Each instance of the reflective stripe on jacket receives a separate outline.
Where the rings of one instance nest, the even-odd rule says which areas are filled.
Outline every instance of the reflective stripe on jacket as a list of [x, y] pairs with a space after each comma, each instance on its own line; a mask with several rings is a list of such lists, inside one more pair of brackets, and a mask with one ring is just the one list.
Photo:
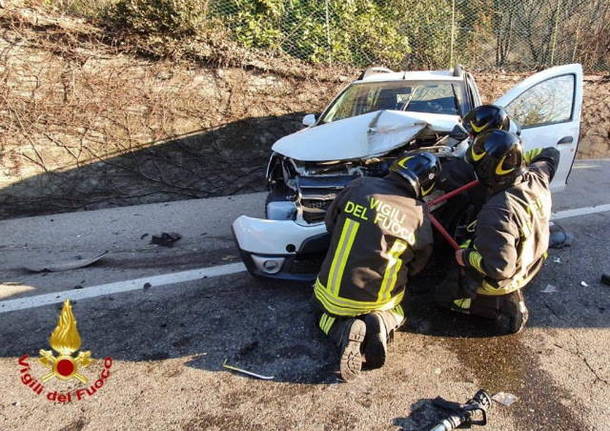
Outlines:
[[339, 193], [327, 212], [325, 221], [328, 231], [332, 233], [331, 243], [314, 287], [314, 294], [318, 301], [327, 312], [339, 316], [356, 316], [378, 310], [389, 310], [399, 304], [403, 298], [408, 272], [419, 272], [426, 263], [432, 251], [432, 233], [429, 221], [425, 219], [422, 203], [408, 196], [410, 190], [403, 186], [400, 181], [389, 177], [383, 178], [364, 177], [355, 180]]

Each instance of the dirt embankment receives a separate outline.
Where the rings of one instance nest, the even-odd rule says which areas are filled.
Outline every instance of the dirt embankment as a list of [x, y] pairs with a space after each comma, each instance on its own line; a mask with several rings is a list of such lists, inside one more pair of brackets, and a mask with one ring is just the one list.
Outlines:
[[[358, 71], [312, 67], [298, 62], [244, 56], [240, 68], [234, 52], [226, 64], [219, 60], [219, 47], [213, 47], [208, 62], [173, 62], [131, 55], [130, 50], [118, 44], [109, 43], [99, 29], [79, 20], [44, 16], [35, 10], [3, 10], [0, 21], [3, 31], [0, 39], [0, 217], [26, 215], [197, 197], [217, 196], [264, 189], [264, 170], [270, 147], [276, 139], [299, 129], [302, 114], [320, 111], [339, 89], [355, 78]], [[610, 112], [610, 82], [598, 80], [587, 80], [580, 157], [599, 157], [609, 154]], [[481, 93], [490, 101], [522, 76], [477, 75]]]
[[0, 143], [0, 216], [24, 215], [179, 199], [223, 195], [264, 189], [264, 170], [270, 147], [275, 140], [300, 128], [303, 114], [318, 111], [351, 77], [308, 68], [304, 65], [283, 65], [278, 73], [273, 62], [268, 64], [258, 59], [244, 59], [244, 68], [155, 60], [126, 54], [124, 48], [98, 43], [98, 29], [74, 19], [46, 17], [14, 11], [0, 18], [4, 30], [0, 39]]

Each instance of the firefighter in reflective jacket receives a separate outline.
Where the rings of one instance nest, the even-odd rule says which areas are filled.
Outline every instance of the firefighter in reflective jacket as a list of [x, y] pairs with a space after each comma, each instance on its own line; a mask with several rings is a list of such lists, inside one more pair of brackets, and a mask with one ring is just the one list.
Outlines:
[[328, 210], [325, 219], [327, 230], [332, 233], [330, 246], [315, 284], [314, 293], [319, 328], [337, 344], [340, 355], [340, 375], [346, 381], [358, 376], [364, 360], [368, 368], [379, 368], [385, 363], [388, 338], [404, 321], [404, 314], [400, 304], [403, 298], [408, 275], [421, 271], [432, 253], [432, 232], [429, 222], [425, 217], [421, 199], [433, 190], [441, 166], [436, 157], [429, 153], [420, 153], [400, 158], [391, 166], [389, 174], [385, 178], [363, 177], [355, 180], [339, 193]]
[[478, 179], [487, 188], [488, 197], [477, 217], [473, 238], [465, 243], [456, 253], [456, 262], [464, 269], [457, 283], [453, 283], [453, 289], [447, 282], [437, 288], [437, 299], [443, 304], [457, 311], [494, 319], [500, 333], [516, 333], [522, 330], [529, 318], [522, 290], [540, 270], [545, 260], [549, 242], [549, 224], [551, 212], [551, 195], [549, 186], [559, 163], [559, 153], [555, 148], [537, 149], [523, 154], [520, 139], [514, 134], [500, 130], [492, 130], [477, 136], [465, 157], [474, 167]]

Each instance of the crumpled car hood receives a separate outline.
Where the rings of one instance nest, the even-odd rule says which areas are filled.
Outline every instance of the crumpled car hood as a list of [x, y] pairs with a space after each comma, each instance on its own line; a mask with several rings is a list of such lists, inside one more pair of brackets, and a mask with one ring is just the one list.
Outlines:
[[285, 156], [302, 161], [325, 161], [369, 158], [381, 155], [401, 146], [414, 137], [426, 127], [438, 132], [450, 132], [459, 121], [460, 116], [387, 110], [381, 110], [305, 129], [279, 139], [273, 146], [272, 150]]

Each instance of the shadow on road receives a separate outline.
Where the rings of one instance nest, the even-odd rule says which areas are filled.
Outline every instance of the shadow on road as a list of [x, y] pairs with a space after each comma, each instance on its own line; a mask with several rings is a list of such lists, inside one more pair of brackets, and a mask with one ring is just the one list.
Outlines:
[[397, 431], [428, 431], [446, 416], [444, 415], [446, 414], [432, 404], [432, 399], [421, 399], [410, 406], [410, 413], [408, 417], [400, 417], [394, 418], [392, 425], [399, 427]]
[[264, 190], [265, 186], [264, 174], [271, 147], [275, 140], [302, 128], [301, 119], [304, 113], [298, 112], [279, 116], [269, 116], [243, 119], [212, 129], [199, 130], [178, 138], [139, 145], [126, 143], [107, 149], [108, 143], [81, 143], [80, 148], [62, 147], [49, 143], [49, 153], [45, 158], [58, 158], [62, 166], [22, 180], [0, 190], [0, 218], [36, 215], [193, 198], [203, 198]]

